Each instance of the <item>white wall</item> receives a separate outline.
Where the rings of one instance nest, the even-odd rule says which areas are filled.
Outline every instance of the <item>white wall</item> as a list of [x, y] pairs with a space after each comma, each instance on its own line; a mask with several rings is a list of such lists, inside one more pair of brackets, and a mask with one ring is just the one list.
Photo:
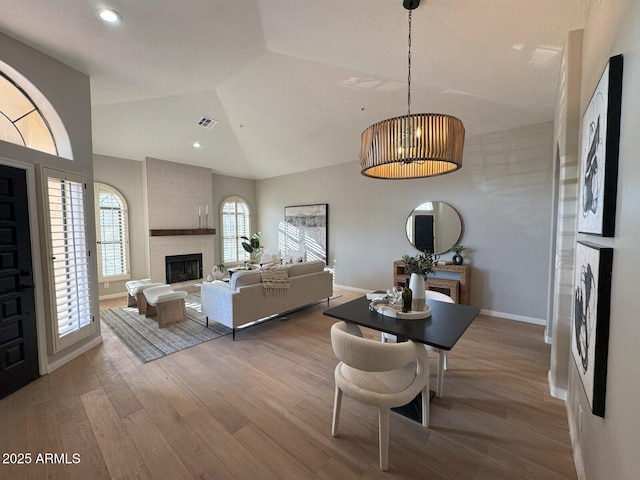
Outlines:
[[[140, 161], [99, 155], [95, 154], [94, 158], [95, 180], [108, 184], [121, 191], [128, 203], [129, 211], [131, 278], [136, 279], [150, 277], [149, 252], [149, 220], [147, 216], [145, 180], [144, 163]], [[200, 204], [209, 204], [209, 228], [216, 228], [216, 235], [198, 237], [204, 242], [203, 249], [207, 252], [206, 263], [203, 267], [203, 274], [205, 278], [211, 271], [213, 265], [221, 262], [221, 248], [220, 211], [223, 201], [230, 196], [240, 196], [248, 202], [252, 216], [251, 231], [257, 231], [256, 184], [254, 180], [212, 174], [206, 171], [202, 177], [203, 181], [210, 182], [206, 195], [208, 200], [200, 200]], [[185, 218], [174, 221], [167, 211], [165, 214], [169, 225], [182, 225], [190, 228], [197, 227], [197, 200], [188, 200], [190, 206]], [[126, 289], [123, 282], [110, 282], [109, 289], [100, 284], [100, 296], [104, 298], [126, 294]], [[170, 162], [160, 161], [177, 168], [181, 165]], [[185, 189], [181, 188], [183, 195]], [[184, 181], [180, 180], [177, 185]]]
[[[41, 165], [83, 175], [90, 186], [93, 181], [92, 143], [90, 105], [90, 85], [88, 77], [59, 62], [0, 33], [0, 60], [8, 65], [32, 83], [37, 90], [47, 99], [58, 114], [68, 133], [74, 159], [70, 160], [40, 152], [0, 140], [0, 158], [11, 160], [34, 166], [37, 172]], [[50, 299], [46, 278], [36, 278], [36, 301], [43, 305], [45, 311], [37, 310], [38, 336], [39, 343], [44, 339], [44, 324], [50, 325], [51, 312], [54, 307], [54, 300]], [[100, 340], [99, 322], [95, 321], [96, 327], [94, 333], [57, 354], [45, 354], [47, 368], [54, 368]], [[88, 246], [95, 245], [95, 225], [93, 211], [93, 195], [87, 195], [88, 217]], [[40, 258], [33, 258], [34, 267], [39, 263], [43, 266], [49, 265], [51, 255], [45, 248], [44, 228], [40, 227]], [[99, 317], [98, 291], [95, 262], [91, 266], [92, 278], [91, 289], [93, 313]], [[42, 190], [37, 183], [38, 225], [44, 225], [46, 217], [42, 213]]]
[[268, 247], [277, 245], [277, 226], [283, 219], [283, 208], [288, 205], [329, 203], [329, 264], [335, 267], [335, 282], [340, 285], [366, 289], [379, 289], [392, 285], [392, 263], [406, 253], [416, 254], [405, 235], [405, 219], [417, 205], [430, 200], [444, 201], [452, 205], [462, 216], [464, 231], [461, 242], [468, 248], [463, 254], [473, 266], [471, 285], [471, 303], [487, 310], [515, 318], [545, 322], [547, 305], [551, 196], [553, 127], [552, 122], [466, 139], [463, 169], [441, 177], [402, 181], [378, 180], [362, 177], [357, 161], [300, 173], [257, 181], [257, 200], [259, 211], [259, 228], [263, 233], [264, 244]]
[[[608, 0], [600, 2], [592, 2], [584, 32], [581, 105], [583, 113], [609, 57], [620, 53], [624, 55], [624, 64], [618, 188], [615, 238], [605, 238], [578, 234], [578, 240], [586, 240], [614, 248], [607, 386], [605, 419], [591, 415], [587, 401], [574, 364], [570, 359], [569, 368], [569, 385], [567, 405], [577, 465], [582, 477], [591, 480], [607, 479], [626, 480], [637, 479], [640, 471], [640, 417], [637, 412], [640, 401], [640, 375], [637, 370], [640, 363], [640, 323], [638, 319], [637, 288], [639, 276], [638, 247], [640, 243], [640, 222], [637, 217], [640, 203], [640, 163], [637, 156], [640, 151], [640, 136], [637, 129], [640, 123], [640, 3], [636, 0]], [[580, 406], [583, 410], [582, 429], [579, 420]]]
[[[147, 157], [144, 162], [144, 176], [146, 183], [143, 187], [146, 191], [147, 220], [149, 229], [198, 229], [211, 228], [213, 212], [212, 197], [212, 181], [210, 171], [205, 168], [161, 160]], [[171, 255], [202, 254], [203, 279], [212, 269], [214, 264], [213, 247], [213, 235], [149, 236], [149, 275], [153, 282], [166, 282], [165, 257]]]
[[221, 209], [224, 201], [229, 197], [234, 196], [238, 196], [244, 199], [249, 206], [251, 219], [251, 233], [258, 231], [258, 218], [259, 212], [257, 208], [256, 195], [256, 182], [255, 180], [212, 174], [213, 203], [216, 213], [214, 227], [217, 233], [214, 238], [214, 248], [215, 264], [222, 264], [222, 242], [221, 244], [222, 232], [220, 225]]
[[553, 299], [550, 305], [551, 317], [547, 333], [551, 333], [552, 341], [549, 376], [551, 394], [565, 400], [568, 381], [568, 370], [570, 354], [570, 332], [574, 302], [573, 284], [574, 280], [574, 255], [576, 234], [579, 156], [580, 95], [582, 56], [582, 46], [583, 30], [577, 30], [569, 33], [565, 46], [556, 102], [556, 121], [555, 130], [557, 190], [555, 238], [552, 247], [556, 249], [551, 264], [553, 284], [551, 287]]
[[[131, 279], [138, 279], [147, 278], [149, 274], [149, 262], [147, 248], [149, 231], [146, 225], [146, 215], [143, 184], [143, 162], [119, 158], [100, 155], [94, 155], [94, 177], [95, 181], [107, 184], [117, 189], [124, 197], [128, 205], [129, 227], [130, 265]], [[119, 282], [109, 282], [109, 287], [99, 284], [99, 293], [101, 297], [107, 297], [122, 294], [126, 291], [123, 280]]]

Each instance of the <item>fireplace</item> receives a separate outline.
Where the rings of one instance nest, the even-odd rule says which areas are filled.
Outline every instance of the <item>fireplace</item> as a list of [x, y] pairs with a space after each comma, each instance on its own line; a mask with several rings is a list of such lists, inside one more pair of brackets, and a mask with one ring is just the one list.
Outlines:
[[202, 257], [202, 253], [197, 254], [175, 255], [165, 257], [166, 284], [183, 282], [191, 280], [195, 280], [203, 278]]

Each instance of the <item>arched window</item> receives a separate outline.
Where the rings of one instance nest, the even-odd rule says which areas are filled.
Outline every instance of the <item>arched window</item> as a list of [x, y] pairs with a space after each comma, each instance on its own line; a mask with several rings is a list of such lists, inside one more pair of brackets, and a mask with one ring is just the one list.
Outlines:
[[250, 213], [248, 205], [245, 200], [240, 197], [229, 197], [223, 203], [221, 210], [221, 220], [223, 243], [223, 262], [242, 262], [249, 259], [249, 255], [242, 247], [242, 236], [250, 236]]
[[32, 100], [27, 93], [7, 77], [4, 73], [0, 71], [0, 139], [6, 141], [58, 156], [58, 149], [49, 125], [38, 107]]
[[95, 182], [96, 225], [98, 244], [98, 279], [100, 283], [113, 281], [130, 279], [129, 256], [128, 210], [126, 201], [121, 193], [112, 187], [103, 183]]

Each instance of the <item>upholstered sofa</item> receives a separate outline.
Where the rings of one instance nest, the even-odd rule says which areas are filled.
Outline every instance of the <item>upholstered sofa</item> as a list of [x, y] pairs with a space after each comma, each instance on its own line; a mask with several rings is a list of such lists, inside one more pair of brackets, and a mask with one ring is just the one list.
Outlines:
[[236, 328], [249, 323], [279, 314], [286, 313], [312, 304], [332, 296], [333, 292], [333, 281], [332, 274], [326, 270], [324, 261], [309, 261], [278, 267], [286, 271], [285, 279], [281, 281], [280, 290], [266, 288], [270, 284], [267, 279], [263, 285], [262, 270], [235, 271], [228, 282], [218, 281], [203, 283], [201, 293], [202, 312], [206, 317], [232, 328], [234, 340]]

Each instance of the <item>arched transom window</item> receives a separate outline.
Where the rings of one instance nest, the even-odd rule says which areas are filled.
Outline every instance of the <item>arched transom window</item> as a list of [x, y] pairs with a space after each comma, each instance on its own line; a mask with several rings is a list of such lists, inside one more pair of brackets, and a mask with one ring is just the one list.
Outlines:
[[58, 151], [54, 137], [48, 124], [39, 109], [27, 94], [4, 74], [0, 71], [0, 139], [6, 141], [58, 156]]

